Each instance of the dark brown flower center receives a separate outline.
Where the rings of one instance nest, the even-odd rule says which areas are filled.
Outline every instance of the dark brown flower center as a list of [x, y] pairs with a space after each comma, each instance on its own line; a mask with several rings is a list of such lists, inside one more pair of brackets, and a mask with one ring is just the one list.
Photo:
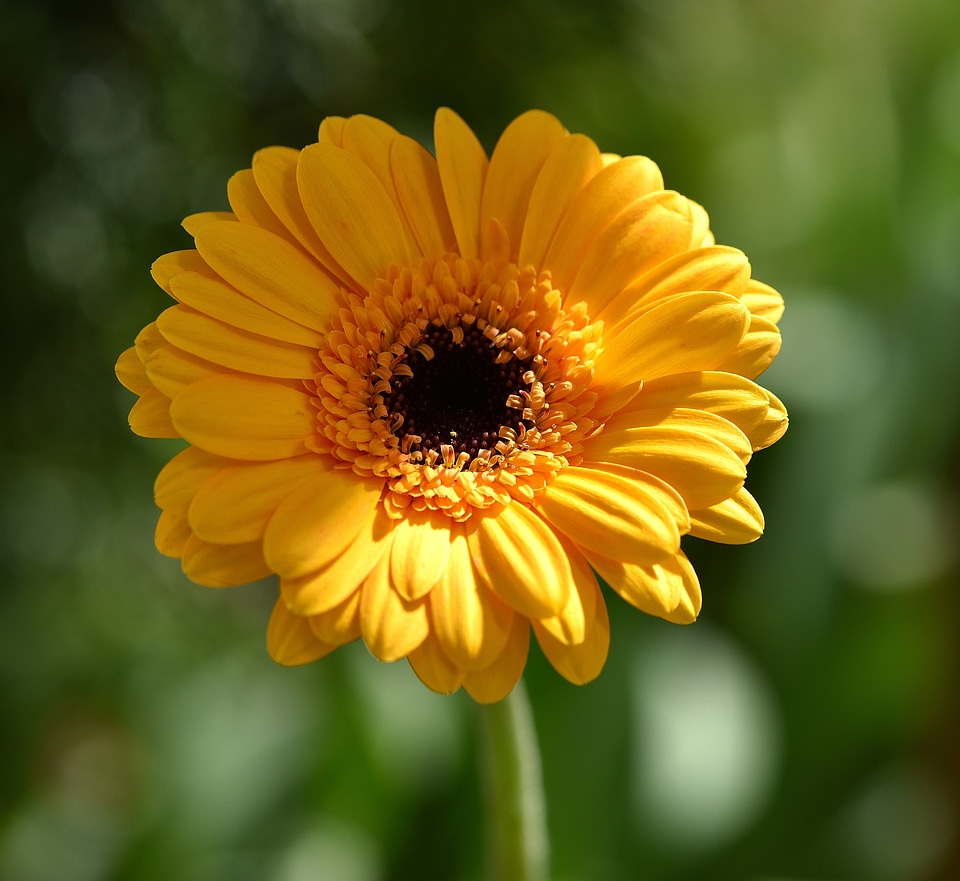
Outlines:
[[528, 387], [523, 378], [531, 362], [513, 357], [499, 364], [496, 359], [504, 350], [493, 345], [476, 326], [462, 327], [463, 339], [459, 343], [447, 327], [430, 325], [420, 341], [434, 353], [431, 359], [416, 349], [409, 349], [406, 362], [413, 375], [394, 375], [390, 382], [391, 390], [384, 397], [384, 403], [391, 416], [401, 416], [403, 421], [394, 431], [401, 440], [411, 435], [420, 437], [403, 447], [409, 452], [440, 451], [441, 445], [452, 446], [455, 456], [465, 452], [472, 460], [482, 449], [493, 449], [498, 442], [502, 425], [518, 433], [523, 425], [522, 410], [508, 405], [509, 396], [523, 396]]

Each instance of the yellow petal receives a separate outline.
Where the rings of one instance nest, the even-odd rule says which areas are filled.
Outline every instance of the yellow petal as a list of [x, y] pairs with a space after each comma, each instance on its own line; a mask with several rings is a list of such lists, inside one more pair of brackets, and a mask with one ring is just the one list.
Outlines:
[[770, 407], [768, 392], [752, 381], [731, 373], [715, 371], [701, 371], [668, 375], [645, 383], [641, 392], [625, 410], [666, 411], [677, 408], [703, 410], [725, 418], [747, 434], [763, 422]]
[[586, 636], [587, 618], [591, 611], [584, 606], [584, 596], [589, 601], [597, 584], [595, 576], [575, 544], [568, 537], [558, 534], [559, 538], [570, 563], [574, 589], [569, 592], [567, 603], [558, 615], [550, 618], [534, 619], [535, 628], [548, 632], [554, 640], [568, 646], [582, 643]]
[[312, 616], [308, 619], [310, 626], [314, 633], [322, 642], [338, 646], [351, 642], [360, 637], [361, 633], [359, 607], [360, 609], [360, 592], [357, 588], [347, 598], [337, 605], [321, 614]]
[[675, 373], [715, 369], [734, 351], [747, 329], [749, 322], [749, 312], [734, 298], [728, 295], [701, 292], [677, 296], [663, 301], [640, 316], [611, 339], [604, 338], [605, 348], [596, 361], [595, 381], [599, 385], [613, 389]]
[[585, 300], [591, 317], [603, 317], [604, 309], [624, 288], [649, 269], [686, 248], [690, 240], [691, 222], [687, 199], [672, 191], [658, 191], [636, 201], [623, 210], [598, 237], [588, 253], [567, 293], [572, 301]]
[[176, 438], [181, 436], [171, 419], [170, 409], [171, 401], [155, 389], [151, 388], [146, 390], [133, 406], [128, 415], [128, 420], [131, 430], [139, 436], [153, 438]]
[[171, 458], [158, 474], [154, 484], [154, 498], [156, 505], [163, 510], [186, 514], [195, 496], [204, 483], [232, 462], [221, 457], [212, 455], [195, 447], [189, 447]]
[[296, 666], [312, 662], [332, 652], [337, 646], [324, 643], [317, 638], [306, 619], [291, 613], [284, 605], [282, 601], [278, 599], [267, 627], [267, 645], [268, 651], [274, 661], [285, 666]]
[[480, 226], [481, 232], [493, 218], [505, 229], [510, 245], [510, 255], [515, 259], [518, 252], [532, 191], [544, 162], [553, 149], [566, 139], [567, 134], [561, 123], [553, 115], [537, 110], [531, 110], [520, 115], [508, 125], [500, 137], [491, 157], [481, 198]]
[[717, 369], [742, 375], [748, 378], [753, 379], [760, 375], [773, 361], [781, 348], [781, 338], [779, 330], [774, 323], [753, 314], [750, 321], [748, 330], [734, 351], [718, 365]]
[[401, 137], [393, 142], [390, 157], [390, 165], [398, 199], [404, 216], [416, 240], [420, 252], [427, 256], [439, 255], [453, 248], [456, 239], [447, 209], [436, 160], [428, 151], [411, 138]]
[[483, 670], [467, 673], [463, 680], [463, 687], [472, 698], [479, 703], [495, 703], [506, 697], [517, 684], [525, 666], [529, 648], [530, 627], [528, 621], [520, 615], [515, 615], [509, 637], [503, 651], [491, 665]]
[[153, 387], [134, 345], [123, 352], [117, 361], [115, 367], [115, 374], [122, 385], [134, 394], [141, 395]]
[[680, 601], [675, 610], [665, 619], [672, 623], [685, 624], [694, 622], [700, 613], [702, 602], [701, 590], [699, 580], [694, 568], [687, 557], [681, 552], [676, 558], [668, 563], [663, 564], [663, 568], [673, 572], [680, 582]]
[[261, 376], [278, 378], [305, 379], [313, 375], [316, 350], [270, 338], [233, 327], [186, 306], [178, 305], [165, 310], [158, 318], [158, 328], [168, 341], [181, 349], [198, 357], [234, 370]]
[[190, 504], [189, 515], [190, 525], [199, 538], [209, 542], [233, 544], [254, 541], [262, 538], [269, 520], [279, 506], [294, 489], [317, 474], [326, 470], [314, 454], [269, 462], [244, 463], [227, 466], [203, 483]]
[[414, 513], [400, 521], [394, 530], [390, 561], [390, 574], [392, 585], [407, 600], [414, 601], [426, 596], [437, 583], [446, 568], [451, 544], [450, 519], [442, 515], [418, 515]]
[[257, 185], [255, 177], [252, 169], [245, 169], [235, 173], [228, 181], [227, 192], [231, 208], [239, 221], [265, 229], [280, 237], [296, 242], [296, 240], [273, 212]]
[[615, 432], [628, 431], [645, 426], [658, 426], [664, 428], [674, 428], [692, 431], [717, 441], [731, 450], [746, 464], [750, 459], [752, 454], [751, 444], [742, 430], [726, 418], [704, 410], [688, 409], [683, 407], [656, 409], [648, 409], [637, 404], [643, 397], [639, 398], [607, 422], [604, 432]]
[[306, 615], [322, 614], [342, 602], [357, 589], [385, 553], [390, 549], [393, 528], [397, 521], [391, 520], [379, 505], [363, 517], [358, 534], [345, 550], [324, 567], [307, 575], [291, 578], [281, 578], [281, 592], [288, 607], [298, 614]]
[[752, 278], [741, 296], [741, 300], [753, 315], [763, 318], [775, 325], [782, 316], [784, 311], [784, 302], [782, 296], [773, 288]]
[[633, 563], [649, 564], [678, 552], [681, 536], [689, 527], [686, 509], [676, 490], [651, 475], [618, 466], [566, 468], [553, 479], [537, 500], [536, 507], [552, 525], [575, 541], [579, 547]]
[[305, 211], [297, 181], [297, 165], [301, 151], [284, 147], [269, 147], [256, 152], [252, 164], [255, 181], [264, 199], [287, 231], [283, 238], [291, 236], [308, 252], [314, 256], [331, 277], [344, 284], [349, 283], [349, 276], [334, 259], [315, 231]]
[[576, 277], [591, 247], [599, 236], [627, 206], [650, 193], [663, 189], [663, 182], [658, 167], [647, 157], [633, 156], [609, 164], [587, 183], [570, 202], [544, 257], [543, 268], [551, 271], [554, 284], [562, 290], [567, 290]]
[[337, 309], [338, 287], [317, 263], [287, 241], [263, 229], [239, 223], [212, 223], [200, 230], [196, 239], [198, 250], [213, 269], [228, 283], [256, 302], [292, 320], [315, 330], [325, 331], [329, 316]]
[[619, 322], [629, 322], [633, 313], [648, 308], [651, 303], [664, 298], [688, 292], [707, 291], [726, 293], [739, 298], [745, 289], [750, 277], [750, 265], [745, 255], [737, 249], [724, 246], [715, 246], [684, 251], [651, 268], [629, 285], [606, 306], [603, 312], [604, 325], [614, 334], [620, 329]]
[[428, 633], [422, 644], [408, 654], [407, 659], [410, 666], [419, 679], [430, 689], [440, 694], [451, 694], [459, 688], [465, 674], [452, 663], [440, 647], [434, 634]]
[[599, 586], [591, 572], [591, 582], [578, 586], [580, 604], [584, 611], [584, 639], [574, 644], [557, 638], [552, 630], [546, 627], [544, 621], [532, 621], [533, 630], [545, 655], [555, 669], [569, 681], [575, 684], [584, 684], [596, 678], [604, 666], [609, 651], [610, 631], [608, 614]]
[[430, 595], [430, 612], [437, 641], [454, 666], [463, 671], [484, 669], [490, 665], [503, 650], [511, 630], [514, 613], [477, 581], [466, 539], [461, 530], [456, 534], [451, 544], [449, 560], [443, 576]]
[[429, 632], [429, 623], [426, 600], [411, 602], [403, 598], [390, 584], [388, 555], [384, 555], [365, 581], [361, 590], [360, 610], [362, 635], [370, 651], [379, 659], [385, 662], [392, 662], [404, 657], [421, 645]]
[[513, 609], [529, 617], [549, 617], [559, 613], [566, 604], [572, 580], [569, 563], [557, 537], [539, 515], [520, 503], [511, 503], [493, 514], [475, 517], [468, 534], [471, 557], [482, 582]]
[[543, 163], [532, 191], [519, 249], [519, 266], [524, 267], [530, 264], [540, 267], [562, 216], [573, 198], [603, 167], [599, 151], [592, 139], [580, 134], [574, 134], [564, 139], [557, 144]]
[[264, 538], [264, 553], [273, 570], [285, 578], [294, 578], [312, 573], [330, 563], [349, 546], [369, 520], [372, 511], [379, 503], [383, 480], [361, 478], [350, 470], [330, 470], [305, 482], [282, 503], [270, 520]]
[[251, 377], [224, 374], [201, 379], [186, 387], [171, 405], [171, 418], [178, 431], [190, 442], [210, 452], [232, 458], [256, 461], [286, 458], [300, 455], [308, 451], [305, 441], [316, 429], [316, 412], [306, 394], [279, 382]]
[[763, 531], [764, 521], [762, 511], [750, 493], [745, 489], [741, 489], [737, 494], [722, 502], [707, 508], [691, 512], [691, 535], [723, 544], [743, 544], [752, 542], [759, 538]]
[[763, 449], [771, 445], [781, 438], [787, 430], [789, 422], [786, 409], [781, 401], [771, 392], [764, 390], [769, 400], [769, 407], [762, 421], [748, 432], [754, 450]]
[[272, 573], [263, 558], [261, 542], [257, 541], [243, 544], [216, 544], [203, 541], [194, 535], [185, 544], [181, 563], [184, 573], [193, 581], [204, 586], [220, 588], [236, 586], [260, 580]]
[[185, 387], [202, 378], [227, 372], [223, 367], [193, 356], [172, 345], [164, 345], [151, 352], [145, 364], [147, 374], [150, 380], [162, 394], [172, 399], [178, 395]]
[[182, 220], [182, 226], [190, 235], [195, 236], [198, 230], [209, 223], [225, 221], [231, 221], [236, 222], [237, 219], [232, 212], [228, 212], [208, 211], [209, 212], [201, 212], [190, 215]]
[[707, 507], [732, 495], [742, 486], [746, 476], [746, 467], [738, 455], [715, 439], [690, 429], [659, 425], [640, 427], [618, 431], [605, 431], [584, 443], [584, 460], [624, 465], [652, 474], [672, 487], [679, 493], [688, 509]]
[[323, 340], [323, 334], [298, 322], [285, 317], [242, 294], [219, 278], [195, 272], [182, 272], [171, 281], [171, 289], [178, 300], [183, 304], [232, 326], [254, 333], [295, 344], [319, 348]]
[[679, 554], [647, 567], [610, 559], [588, 551], [586, 555], [591, 565], [605, 582], [630, 604], [648, 614], [668, 620], [674, 623], [691, 623], [699, 610], [699, 587], [692, 569], [689, 565], [678, 562]]
[[434, 136], [438, 167], [446, 203], [461, 255], [466, 258], [478, 257], [479, 252], [481, 198], [488, 167], [488, 160], [482, 146], [472, 131], [458, 115], [448, 108], [440, 108], [435, 115]]
[[690, 200], [690, 205], [693, 224], [690, 240], [690, 247], [697, 249], [713, 245], [715, 240], [710, 230], [709, 221], [709, 217], [702, 205]]
[[325, 144], [312, 144], [301, 151], [297, 167], [297, 182], [308, 218], [322, 241], [334, 258], [364, 290], [370, 290], [375, 279], [385, 277], [390, 265], [409, 265], [410, 258], [402, 225], [393, 202], [376, 176], [362, 160], [344, 150]]
[[191, 249], [172, 252], [164, 255], [157, 259], [151, 266], [151, 275], [158, 285], [165, 290], [172, 296], [175, 296], [170, 287], [170, 280], [185, 271], [203, 272], [210, 273], [211, 271], [201, 256], [196, 250]]

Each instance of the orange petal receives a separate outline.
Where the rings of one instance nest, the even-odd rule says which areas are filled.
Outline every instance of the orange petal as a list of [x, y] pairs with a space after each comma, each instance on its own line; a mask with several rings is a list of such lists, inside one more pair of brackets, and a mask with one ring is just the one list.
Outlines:
[[346, 151], [330, 144], [311, 144], [301, 152], [297, 167], [297, 182], [306, 212], [319, 237], [334, 258], [364, 290], [371, 290], [375, 279], [385, 277], [390, 265], [409, 265], [410, 257], [402, 224], [392, 200], [375, 174], [362, 160]]
[[154, 501], [162, 510], [186, 514], [196, 494], [204, 483], [227, 466], [233, 463], [229, 460], [211, 454], [192, 446], [180, 452], [167, 462], [158, 474], [154, 484]]
[[235, 173], [228, 181], [227, 190], [230, 206], [239, 221], [265, 229], [280, 237], [296, 241], [272, 210], [257, 185], [253, 169], [245, 169]]
[[193, 272], [182, 272], [171, 281], [171, 289], [181, 303], [231, 326], [268, 337], [318, 349], [323, 341], [323, 334], [296, 321], [289, 319], [251, 299], [224, 282], [219, 277]]
[[291, 236], [308, 252], [314, 256], [331, 277], [343, 283], [349, 283], [349, 276], [334, 259], [315, 231], [305, 211], [297, 181], [297, 166], [300, 154], [299, 150], [283, 147], [270, 147], [258, 151], [253, 158], [252, 168], [256, 183], [263, 197], [286, 231], [280, 235], [285, 239]]
[[347, 548], [327, 565], [320, 569], [307, 575], [293, 578], [281, 578], [281, 591], [287, 606], [297, 614], [306, 615], [321, 614], [342, 602], [362, 583], [379, 561], [382, 555], [390, 549], [393, 528], [397, 521], [391, 520], [379, 505], [364, 517], [356, 536]]
[[337, 309], [338, 287], [316, 262], [286, 240], [263, 229], [238, 223], [212, 223], [200, 230], [196, 239], [198, 250], [213, 269], [228, 283], [256, 302], [290, 319], [314, 330], [326, 331], [328, 318]]
[[270, 575], [271, 571], [263, 558], [261, 542], [257, 541], [241, 544], [216, 544], [203, 541], [194, 535], [186, 543], [182, 557], [182, 567], [185, 574], [194, 582], [209, 587], [231, 587], [257, 581]]
[[186, 271], [203, 272], [210, 273], [211, 271], [201, 256], [196, 250], [191, 249], [172, 252], [164, 255], [157, 259], [151, 266], [151, 275], [157, 284], [171, 295], [175, 297], [170, 287], [170, 281], [179, 274]]
[[543, 163], [532, 191], [519, 249], [519, 266], [524, 267], [530, 264], [540, 267], [562, 216], [573, 198], [603, 167], [599, 151], [592, 140], [582, 134], [573, 134], [558, 143]]
[[201, 379], [186, 387], [177, 397], [170, 409], [172, 421], [183, 437], [200, 447], [218, 455], [245, 460], [268, 460], [298, 456], [308, 451], [305, 441], [316, 429], [316, 413], [306, 394], [279, 382], [251, 377], [223, 374]]
[[115, 374], [123, 386], [135, 394], [142, 395], [152, 387], [152, 383], [148, 377], [143, 364], [138, 354], [135, 346], [131, 346], [121, 354], [115, 365]]
[[408, 251], [411, 255], [419, 253], [419, 247], [402, 209], [391, 168], [391, 154], [393, 145], [402, 137], [393, 127], [381, 120], [365, 114], [357, 114], [347, 119], [342, 130], [342, 148], [360, 159], [374, 173], [392, 202], [404, 233]]
[[348, 470], [329, 470], [305, 482], [282, 503], [269, 522], [264, 538], [264, 553], [273, 570], [285, 578], [294, 578], [312, 573], [330, 563], [348, 547], [369, 519], [371, 512], [378, 504], [383, 483], [379, 480], [362, 478]]
[[155, 545], [158, 551], [163, 555], [178, 559], [182, 557], [187, 542], [193, 534], [188, 522], [185, 512], [161, 511], [155, 531]]
[[359, 608], [360, 604], [360, 589], [355, 589], [345, 600], [323, 613], [311, 616], [307, 619], [315, 635], [324, 643], [339, 646], [353, 641], [361, 636]]
[[181, 436], [171, 418], [170, 409], [171, 401], [155, 389], [151, 388], [146, 390], [133, 406], [128, 415], [128, 420], [131, 430], [136, 434], [143, 437], [158, 438], [177, 438]]
[[267, 648], [274, 661], [285, 666], [296, 666], [312, 662], [332, 652], [337, 646], [324, 643], [317, 638], [306, 619], [291, 613], [284, 605], [282, 600], [277, 600], [267, 628]]
[[537, 110], [531, 110], [522, 114], [510, 123], [502, 133], [492, 154], [483, 189], [480, 214], [480, 230], [484, 231], [490, 220], [496, 219], [506, 232], [510, 247], [510, 256], [516, 260], [532, 191], [545, 160], [555, 147], [567, 138], [567, 134], [561, 123], [553, 115]]
[[435, 115], [434, 136], [438, 167], [446, 203], [461, 255], [466, 258], [478, 257], [479, 252], [481, 198], [488, 167], [488, 160], [482, 146], [472, 131], [458, 115], [448, 108], [440, 108]]
[[428, 151], [411, 138], [401, 137], [393, 142], [390, 157], [390, 166], [397, 195], [402, 213], [416, 240], [420, 253], [426, 256], [438, 256], [454, 247], [456, 239], [448, 212], [436, 160]]
[[165, 310], [157, 320], [158, 328], [168, 341], [181, 349], [198, 357], [234, 370], [260, 376], [279, 378], [304, 379], [313, 375], [317, 350], [281, 341], [234, 327], [183, 305], [177, 305]]
[[269, 462], [246, 463], [229, 465], [204, 482], [190, 504], [189, 519], [193, 531], [205, 541], [233, 544], [254, 541], [262, 538], [270, 519], [278, 507], [297, 487], [317, 474], [326, 470], [316, 455], [309, 454], [299, 457]]
[[172, 345], [164, 345], [151, 352], [146, 361], [145, 366], [149, 379], [160, 392], [171, 399], [175, 398], [185, 387], [202, 378], [228, 372], [223, 367], [193, 356]]
[[232, 212], [228, 212], [209, 211], [207, 212], [201, 212], [190, 215], [183, 220], [181, 225], [190, 235], [195, 236], [197, 232], [209, 223], [227, 221], [236, 222], [237, 219]]

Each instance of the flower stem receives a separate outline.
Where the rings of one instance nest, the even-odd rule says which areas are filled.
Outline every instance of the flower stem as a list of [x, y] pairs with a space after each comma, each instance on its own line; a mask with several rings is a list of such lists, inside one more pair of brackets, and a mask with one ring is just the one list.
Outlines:
[[540, 756], [531, 708], [522, 679], [507, 698], [497, 703], [480, 706], [481, 716], [488, 834], [492, 837], [494, 878], [512, 881], [546, 881], [549, 848]]

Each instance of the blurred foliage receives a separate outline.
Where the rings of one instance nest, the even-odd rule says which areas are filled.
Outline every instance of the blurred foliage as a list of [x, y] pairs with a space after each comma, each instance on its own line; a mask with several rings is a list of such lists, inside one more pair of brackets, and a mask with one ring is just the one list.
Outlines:
[[792, 410], [787, 438], [752, 462], [750, 486], [767, 511], [767, 535], [746, 549], [688, 544], [704, 584], [705, 610], [698, 625], [680, 630], [610, 601], [614, 645], [602, 678], [580, 690], [564, 683], [534, 649], [527, 675], [544, 754], [556, 879], [592, 881], [950, 881], [960, 876], [957, 523], [960, 278], [960, 6], [937, 0], [561, 0], [209, 0], [0, 0], [2, 336], [3, 405], [0, 487], [0, 877], [6, 881], [398, 881], [405, 878], [480, 879], [484, 871], [472, 704], [427, 693], [404, 665], [380, 666], [357, 644], [305, 669], [279, 670], [266, 657], [262, 636], [274, 589], [269, 583], [222, 593], [193, 586], [152, 548], [151, 480], [173, 447], [132, 437], [124, 424], [130, 398], [112, 379], [114, 358], [165, 304], [146, 271], [157, 255], [189, 244], [175, 222], [192, 211], [226, 208], [225, 182], [261, 145], [310, 143], [323, 115], [372, 112], [429, 144], [434, 107], [449, 104], [474, 126], [487, 146], [518, 111], [542, 106], [610, 151], [652, 155], [669, 184], [709, 207], [718, 240], [745, 249], [757, 275], [786, 294], [785, 351], [764, 379]]

